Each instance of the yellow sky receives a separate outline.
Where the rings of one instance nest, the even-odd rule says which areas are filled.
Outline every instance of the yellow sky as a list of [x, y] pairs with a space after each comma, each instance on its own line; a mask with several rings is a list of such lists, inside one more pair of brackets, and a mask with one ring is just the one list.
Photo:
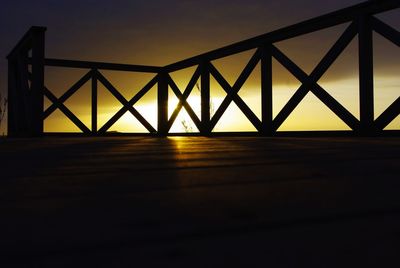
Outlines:
[[[317, 98], [310, 92], [289, 117], [279, 130], [345, 130], [349, 128], [338, 118]], [[322, 86], [354, 115], [359, 119], [358, 96], [358, 78], [348, 78], [334, 82], [320, 82]], [[376, 116], [380, 115], [399, 95], [400, 78], [376, 78], [375, 103], [375, 112]], [[220, 121], [213, 131], [251, 131], [255, 130], [236, 105], [232, 102]], [[85, 100], [90, 104], [90, 95], [84, 95], [85, 91], [90, 92], [88, 83], [70, 99], [65, 103], [80, 119], [87, 127], [91, 128], [91, 107], [80, 103]], [[123, 106], [103, 87], [99, 84], [99, 96], [98, 121], [100, 127], [115, 113]], [[154, 87], [143, 100], [139, 101], [134, 107], [156, 128], [157, 124], [156, 86]], [[273, 111], [275, 116], [289, 99], [300, 84], [287, 81], [290, 83], [274, 85], [274, 102]], [[73, 132], [80, 131], [59, 111], [57, 111], [45, 121], [45, 132]], [[259, 87], [244, 85], [239, 94], [247, 104], [260, 119], [261, 116], [261, 98]], [[128, 132], [146, 132], [145, 128], [128, 112], [111, 127], [109, 131]], [[170, 132], [197, 132], [196, 128], [183, 107]], [[215, 112], [223, 100], [225, 95], [216, 82], [211, 84], [211, 115]], [[195, 88], [187, 100], [199, 118], [200, 116], [200, 92]], [[169, 109], [170, 116], [179, 101], [170, 90]], [[389, 125], [388, 129], [399, 129], [400, 123], [399, 117]], [[183, 90], [182, 83], [177, 82], [178, 86]], [[125, 93], [127, 99], [130, 97]]]

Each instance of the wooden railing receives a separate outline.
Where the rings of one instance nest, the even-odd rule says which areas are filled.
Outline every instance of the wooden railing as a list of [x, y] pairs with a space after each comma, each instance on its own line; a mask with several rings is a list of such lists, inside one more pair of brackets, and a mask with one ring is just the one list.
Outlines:
[[[147, 129], [148, 133], [164, 136], [168, 134], [180, 111], [184, 108], [202, 135], [210, 135], [230, 104], [234, 102], [252, 124], [260, 135], [267, 136], [277, 135], [277, 130], [310, 91], [317, 97], [347, 125], [355, 135], [382, 135], [384, 130], [400, 113], [400, 96], [381, 115], [374, 119], [373, 40], [372, 36], [373, 30], [399, 47], [400, 41], [400, 32], [378, 19], [373, 15], [400, 7], [399, 0], [380, 0], [363, 3], [231, 45], [169, 65], [161, 67], [50, 59], [44, 58], [44, 34], [46, 29], [41, 27], [32, 27], [20, 42], [9, 55], [9, 123], [8, 130], [9, 136], [43, 136], [43, 121], [58, 108], [86, 135], [105, 135], [110, 128], [125, 112], [129, 112]], [[358, 35], [359, 56], [360, 121], [317, 83], [349, 44]], [[278, 42], [344, 23], [350, 23], [343, 33], [309, 75], [273, 44]], [[273, 114], [272, 59], [275, 59], [300, 81], [301, 85], [274, 119]], [[44, 84], [44, 66], [52, 66], [89, 69], [87, 73], [58, 99]], [[103, 70], [153, 73], [157, 75], [150, 81], [134, 96], [128, 100], [101, 74]], [[88, 81], [91, 81], [92, 89], [92, 123], [90, 129], [63, 104]], [[212, 63], [211, 61], [253, 49], [257, 49], [232, 87]], [[261, 121], [238, 93], [258, 63], [261, 63], [261, 94], [262, 112]], [[97, 115], [97, 101], [98, 83], [102, 83], [123, 106], [112, 118], [103, 125], [98, 128]], [[156, 129], [133, 107], [154, 85], [158, 85], [158, 121]], [[227, 95], [212, 117], [210, 113], [210, 80], [212, 76], [225, 91]], [[171, 77], [169, 73], [191, 67], [197, 67], [183, 93]], [[201, 105], [201, 115], [199, 119], [188, 102], [188, 98], [200, 79]], [[168, 90], [169, 86], [179, 101], [171, 116], [168, 116]], [[52, 105], [43, 112], [43, 95], [51, 101]]]
[[[43, 133], [43, 99], [44, 77], [45, 28], [41, 27], [32, 27], [24, 36], [7, 57], [8, 61], [8, 136], [41, 136]], [[30, 70], [31, 77], [27, 77]]]

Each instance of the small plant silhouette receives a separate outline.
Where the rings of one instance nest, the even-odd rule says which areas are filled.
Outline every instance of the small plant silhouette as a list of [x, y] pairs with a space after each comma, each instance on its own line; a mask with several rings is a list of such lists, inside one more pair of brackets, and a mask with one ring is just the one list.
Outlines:
[[0, 129], [2, 124], [2, 123], [5, 116], [6, 109], [7, 107], [8, 99], [4, 97], [3, 99], [2, 95], [0, 91]]
[[186, 120], [182, 120], [181, 123], [181, 124], [183, 128], [186, 133], [193, 132], [193, 128]]
[[[181, 124], [183, 128], [186, 133], [193, 132], [193, 127], [191, 123], [186, 120], [182, 120], [181, 123]], [[210, 114], [213, 114], [214, 112], [214, 105], [212, 101], [210, 101]], [[201, 88], [198, 82], [195, 85], [196, 89], [200, 92], [201, 92]]]
[[7, 105], [8, 101], [5, 97], [3, 99], [1, 92], [0, 93], [0, 127], [1, 125], [1, 124], [4, 118]]

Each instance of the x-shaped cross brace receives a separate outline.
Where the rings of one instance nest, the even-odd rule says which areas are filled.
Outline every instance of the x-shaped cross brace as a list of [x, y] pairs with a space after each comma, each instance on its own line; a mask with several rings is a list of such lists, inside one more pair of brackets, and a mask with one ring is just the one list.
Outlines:
[[[51, 106], [47, 108], [43, 115], [43, 121], [53, 112], [58, 109], [66, 115], [83, 133], [87, 134], [91, 133], [91, 132], [82, 121], [71, 112], [64, 104], [64, 102], [89, 80], [91, 79], [93, 74], [91, 70], [86, 74], [59, 98], [58, 98], [46, 87], [44, 87], [44, 95], [52, 102]], [[29, 79], [31, 79], [32, 74], [29, 72]]]
[[209, 62], [209, 68], [212, 75], [226, 92], [227, 94], [223, 101], [212, 118], [210, 124], [212, 130], [220, 119], [232, 101], [234, 101], [236, 104], [250, 121], [258, 131], [262, 131], [262, 123], [243, 100], [239, 97], [238, 93], [241, 88], [248, 78], [258, 63], [260, 59], [261, 51], [257, 50], [248, 63], [232, 87], [213, 65]]
[[155, 77], [141, 90], [129, 101], [125, 99], [122, 95], [100, 72], [96, 71], [96, 76], [99, 81], [114, 95], [123, 106], [109, 121], [100, 128], [99, 133], [105, 133], [124, 113], [128, 111], [151, 133], [155, 133], [157, 132], [137, 110], [132, 106], [142, 97], [155, 85], [157, 81], [157, 77]]
[[322, 88], [317, 82], [344, 50], [355, 36], [357, 33], [357, 28], [355, 23], [352, 23], [345, 31], [338, 40], [319, 63], [309, 76], [278, 49], [274, 46], [272, 46], [272, 55], [299, 80], [302, 84], [296, 92], [275, 118], [273, 121], [273, 130], [276, 131], [306, 95], [310, 91], [314, 93], [315, 95], [353, 130], [357, 130], [359, 126], [359, 121], [346, 109]]
[[187, 98], [188, 98], [200, 76], [201, 72], [201, 68], [202, 67], [198, 66], [194, 73], [185, 90], [183, 94], [181, 92], [175, 83], [169, 75], [168, 76], [168, 83], [171, 87], [172, 90], [176, 96], [179, 100], [179, 101], [167, 124], [167, 131], [169, 131], [177, 117], [183, 106], [186, 110], [198, 129], [201, 130], [201, 123], [199, 119], [189, 104], [188, 105]]

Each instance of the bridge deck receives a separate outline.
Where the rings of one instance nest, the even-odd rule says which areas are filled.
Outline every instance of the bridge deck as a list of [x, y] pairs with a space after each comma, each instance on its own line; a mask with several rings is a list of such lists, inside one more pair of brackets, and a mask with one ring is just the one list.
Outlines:
[[302, 266], [331, 267], [353, 266], [386, 267], [393, 261], [399, 263], [400, 241], [400, 138], [226, 138], [179, 137], [171, 138], [137, 137], [108, 138], [0, 139], [1, 178], [0, 183], [0, 266], [7, 267], [136, 267], [150, 266], [203, 267], [242, 266], [253, 267], [257, 264], [272, 264], [276, 267], [298, 267]]

